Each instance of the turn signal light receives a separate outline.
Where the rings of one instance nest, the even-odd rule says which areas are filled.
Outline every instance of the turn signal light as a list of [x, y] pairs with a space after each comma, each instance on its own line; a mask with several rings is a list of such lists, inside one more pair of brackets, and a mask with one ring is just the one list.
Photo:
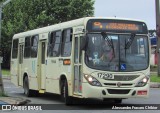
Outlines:
[[71, 63], [70, 59], [64, 59], [63, 62], [64, 65], [70, 65]]

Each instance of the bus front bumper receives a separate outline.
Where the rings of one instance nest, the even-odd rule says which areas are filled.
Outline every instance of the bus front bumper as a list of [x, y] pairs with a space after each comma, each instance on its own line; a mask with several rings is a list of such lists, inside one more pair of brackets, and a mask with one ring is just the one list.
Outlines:
[[145, 84], [147, 85], [143, 87], [134, 87], [130, 88], [114, 87], [103, 87], [91, 86], [90, 84], [86, 83], [82, 83], [82, 97], [85, 98], [96, 98], [100, 99], [109, 98], [136, 98], [134, 97], [138, 98], [136, 97], [147, 98], [149, 95], [149, 84]]

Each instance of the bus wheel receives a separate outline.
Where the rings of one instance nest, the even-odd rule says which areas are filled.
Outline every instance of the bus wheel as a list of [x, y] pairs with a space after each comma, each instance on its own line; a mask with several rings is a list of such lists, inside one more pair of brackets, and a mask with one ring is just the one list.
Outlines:
[[116, 99], [113, 101], [117, 104], [121, 104], [122, 103], [122, 99]]
[[68, 94], [68, 87], [67, 80], [64, 80], [64, 82], [62, 82], [61, 93], [62, 100], [64, 101], [66, 105], [71, 105], [73, 101], [72, 96], [71, 98]]
[[27, 75], [24, 79], [23, 85], [24, 84], [23, 86], [24, 90], [24, 94], [28, 97], [32, 96], [33, 92], [33, 91], [29, 89], [29, 85], [28, 78]]

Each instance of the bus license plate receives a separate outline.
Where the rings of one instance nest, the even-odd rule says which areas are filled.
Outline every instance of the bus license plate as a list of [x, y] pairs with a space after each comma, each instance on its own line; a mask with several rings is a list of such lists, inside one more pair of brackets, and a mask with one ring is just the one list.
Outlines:
[[98, 73], [98, 77], [106, 80], [113, 80], [114, 79], [114, 75], [113, 74], [103, 73]]

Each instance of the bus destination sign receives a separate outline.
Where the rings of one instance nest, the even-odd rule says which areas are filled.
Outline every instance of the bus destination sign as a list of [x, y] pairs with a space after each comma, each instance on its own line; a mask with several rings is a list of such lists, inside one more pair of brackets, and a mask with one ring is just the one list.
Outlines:
[[98, 29], [96, 30], [101, 29], [106, 30], [104, 29], [109, 30], [125, 30], [132, 31], [136, 31], [140, 30], [139, 26], [135, 24], [120, 23], [108, 23], [94, 22], [93, 25], [93, 29]]
[[110, 32], [125, 33], [133, 33], [131, 32], [142, 34], [147, 34], [148, 32], [147, 28], [145, 23], [141, 22], [132, 21], [122, 20], [124, 21], [120, 20], [106, 20], [108, 19], [100, 20], [97, 19], [93, 20], [89, 20], [87, 24], [87, 30], [90, 32]]

